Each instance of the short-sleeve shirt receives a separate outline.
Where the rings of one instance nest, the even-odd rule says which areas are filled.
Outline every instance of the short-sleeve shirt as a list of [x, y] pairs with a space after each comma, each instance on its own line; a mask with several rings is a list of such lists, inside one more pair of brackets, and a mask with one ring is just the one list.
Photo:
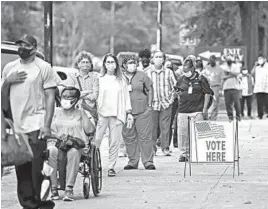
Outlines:
[[144, 72], [140, 71], [136, 71], [136, 72], [132, 77], [130, 80], [126, 75], [125, 77], [127, 81], [128, 86], [131, 85], [131, 87], [128, 87], [130, 95], [131, 104], [132, 108], [132, 114], [140, 114], [144, 112], [145, 112], [148, 107], [148, 95], [147, 91], [151, 88], [153, 84], [151, 80]]
[[[205, 94], [208, 94], [213, 95], [213, 92], [209, 85], [208, 80], [202, 75], [196, 74], [195, 78], [190, 80], [190, 79], [184, 76], [181, 76], [178, 81], [176, 86], [180, 89], [181, 92], [179, 101], [178, 110], [179, 113], [187, 113], [202, 112], [203, 110], [205, 98]], [[188, 89], [191, 88], [191, 90]]]
[[9, 63], [3, 68], [2, 78], [3, 82], [11, 73], [18, 71], [25, 71], [27, 74], [27, 79], [22, 83], [11, 84], [10, 89], [10, 102], [14, 123], [15, 131], [22, 133], [27, 133], [38, 130], [44, 126], [45, 106], [45, 89], [51, 88], [55, 88], [57, 85], [57, 75], [55, 71], [51, 68], [50, 64], [41, 59], [36, 57], [34, 61], [26, 64], [22, 64], [19, 59]]

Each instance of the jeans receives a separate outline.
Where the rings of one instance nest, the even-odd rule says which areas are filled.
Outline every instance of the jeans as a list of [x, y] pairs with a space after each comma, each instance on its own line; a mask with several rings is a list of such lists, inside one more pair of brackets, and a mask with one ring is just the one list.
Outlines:
[[218, 86], [212, 86], [211, 89], [213, 90], [214, 94], [215, 100], [213, 100], [213, 102], [210, 108], [209, 112], [211, 112], [210, 119], [211, 120], [215, 121], [216, 119], [217, 121], [218, 111], [220, 99], [220, 88], [222, 87]]
[[240, 100], [241, 94], [240, 90], [234, 89], [226, 89], [228, 90], [224, 90], [225, 103], [226, 107], [227, 114], [230, 120], [233, 120], [233, 105], [234, 107], [236, 112], [236, 116], [239, 120], [240, 119], [241, 111], [241, 105]]
[[[169, 144], [170, 146], [171, 142], [171, 141], [173, 137], [173, 143], [174, 147], [177, 147], [178, 146], [177, 131], [177, 116], [178, 112], [177, 114], [178, 104], [178, 99], [175, 99], [172, 105], [171, 121], [170, 125], [170, 129]], [[172, 127], [174, 123], [174, 131], [173, 133]]]
[[17, 179], [17, 193], [20, 204], [23, 208], [32, 209], [38, 209], [41, 202], [40, 199], [41, 185], [44, 178], [41, 172], [43, 168], [44, 158], [44, 152], [46, 149], [46, 144], [45, 140], [38, 139], [39, 131], [35, 131], [25, 134], [29, 138], [29, 143], [32, 149], [34, 157], [32, 161], [18, 166], [15, 166]]

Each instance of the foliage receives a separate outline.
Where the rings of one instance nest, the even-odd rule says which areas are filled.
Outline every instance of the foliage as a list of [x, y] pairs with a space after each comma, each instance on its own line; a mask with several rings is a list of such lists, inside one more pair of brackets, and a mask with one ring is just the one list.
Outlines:
[[[53, 3], [53, 26], [54, 64], [64, 66], [73, 66], [78, 52], [82, 50], [86, 50], [97, 56], [102, 56], [109, 51], [110, 35], [114, 33], [115, 41], [115, 53], [122, 51], [138, 51], [145, 48], [150, 48], [151, 44], [156, 44], [157, 14], [157, 1], [125, 2], [114, 2], [115, 6], [115, 18], [114, 25], [111, 25], [111, 2], [86, 1], [82, 2], [69, 1], [61, 2], [57, 1]], [[180, 46], [179, 39], [180, 28], [182, 24], [197, 26], [193, 33], [188, 35], [195, 36], [199, 39], [201, 45], [240, 45], [243, 40], [240, 10], [238, 2], [209, 2], [197, 1], [193, 2], [171, 1], [162, 2], [163, 8], [162, 20], [163, 48], [165, 52], [184, 56], [192, 52], [193, 48]], [[21, 34], [26, 33], [34, 34], [37, 38], [42, 52], [44, 39], [43, 10], [43, 6], [42, 2], [8, 2], [1, 2], [2, 28], [1, 39], [6, 40], [15, 41]], [[259, 6], [259, 25], [268, 30], [268, 10], [267, 2], [261, 2]]]

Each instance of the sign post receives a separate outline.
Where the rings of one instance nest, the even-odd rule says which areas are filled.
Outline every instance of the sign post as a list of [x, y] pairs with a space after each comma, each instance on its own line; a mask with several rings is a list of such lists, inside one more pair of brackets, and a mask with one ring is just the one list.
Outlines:
[[[192, 172], [191, 170], [191, 166], [193, 163], [212, 164], [233, 164], [233, 178], [235, 174], [235, 165], [237, 162], [238, 170], [238, 176], [239, 174], [239, 155], [238, 132], [238, 123], [236, 119], [232, 122], [222, 121], [207, 121], [209, 120], [201, 121], [196, 121], [195, 118], [189, 118], [189, 152], [189, 170], [190, 176]], [[185, 163], [184, 178], [186, 174], [186, 161]]]
[[196, 56], [200, 57], [204, 62], [207, 62], [212, 55], [216, 56], [217, 60], [220, 61], [224, 61], [224, 58], [227, 56], [231, 56], [233, 60], [244, 61], [246, 66], [247, 66], [247, 48], [244, 46], [219, 46], [211, 47], [207, 46], [201, 47], [203, 46], [199, 46], [195, 47], [195, 52]]

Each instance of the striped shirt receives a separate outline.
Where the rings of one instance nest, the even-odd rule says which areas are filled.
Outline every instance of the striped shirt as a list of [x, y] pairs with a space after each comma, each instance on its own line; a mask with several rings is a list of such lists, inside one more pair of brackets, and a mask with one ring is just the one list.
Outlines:
[[163, 107], [163, 109], [167, 109], [173, 102], [174, 100], [173, 89], [174, 85], [175, 87], [176, 81], [175, 77], [173, 73], [170, 69], [162, 67], [162, 69], [160, 70], [156, 70], [153, 64], [147, 68], [145, 72], [150, 79], [152, 80], [153, 84], [153, 102], [152, 106], [153, 110], [160, 111], [161, 107]]

